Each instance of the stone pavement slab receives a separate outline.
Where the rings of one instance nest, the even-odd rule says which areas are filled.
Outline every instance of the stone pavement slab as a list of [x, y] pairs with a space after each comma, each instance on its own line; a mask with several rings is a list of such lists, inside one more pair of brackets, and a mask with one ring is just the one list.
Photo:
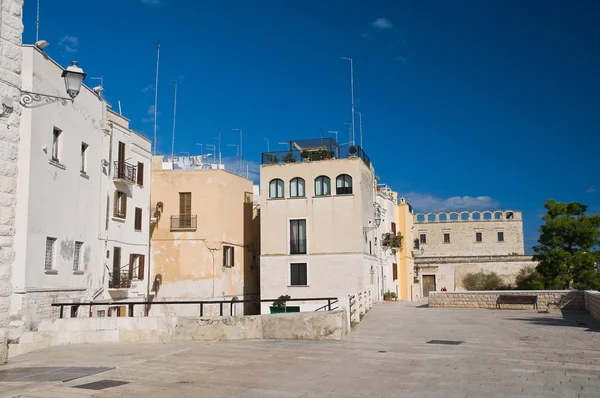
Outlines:
[[[377, 304], [365, 317], [362, 323], [343, 341], [286, 341], [264, 340], [217, 342], [199, 342], [77, 345], [56, 347], [15, 357], [0, 370], [28, 367], [80, 367], [95, 366], [115, 367], [111, 370], [67, 382], [0, 382], [0, 397], [209, 397], [338, 397], [486, 397], [564, 397], [583, 398], [600, 396], [600, 325], [585, 313], [539, 313], [534, 310], [499, 310], [422, 308], [414, 303], [398, 303]], [[102, 380], [124, 381], [128, 384], [96, 391], [73, 387]], [[427, 344], [431, 340], [457, 340], [465, 342], [459, 345]]]

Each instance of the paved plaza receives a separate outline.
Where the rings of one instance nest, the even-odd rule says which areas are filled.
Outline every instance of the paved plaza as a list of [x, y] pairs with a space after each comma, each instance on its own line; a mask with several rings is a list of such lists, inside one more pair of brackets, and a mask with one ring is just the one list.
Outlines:
[[[16, 357], [0, 368], [0, 381], [0, 389], [0, 397], [206, 397], [486, 397], [574, 397], [585, 398], [600, 397], [600, 324], [583, 312], [562, 313], [555, 310], [549, 314], [529, 310], [436, 309], [414, 303], [397, 303], [376, 304], [359, 325], [343, 342], [287, 341], [186, 342], [159, 344], [113, 344], [61, 346]], [[430, 344], [432, 340], [463, 343], [459, 344]], [[76, 379], [64, 382], [65, 374], [72, 374]], [[80, 377], [90, 366], [92, 375]]]

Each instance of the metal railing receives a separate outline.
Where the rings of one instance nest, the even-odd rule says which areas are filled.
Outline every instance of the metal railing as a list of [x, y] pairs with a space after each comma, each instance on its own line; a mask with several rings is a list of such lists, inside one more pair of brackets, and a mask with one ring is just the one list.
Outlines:
[[339, 300], [337, 299], [334, 300], [328, 299], [328, 303], [325, 305], [316, 309], [315, 312], [320, 311], [332, 311], [338, 309], [338, 305]]
[[361, 159], [370, 167], [370, 159], [369, 157], [360, 146], [339, 146], [341, 147], [336, 147], [298, 151], [297, 149], [293, 149], [286, 151], [266, 152], [262, 153], [262, 164], [274, 164], [295, 163], [316, 161], [325, 160], [344, 159], [357, 157]]
[[350, 297], [349, 295], [349, 304], [350, 320], [352, 320], [352, 318], [356, 311], [356, 308], [352, 308], [355, 306], [356, 302], [356, 297], [355, 295], [351, 295]]
[[109, 288], [115, 289], [126, 288], [131, 288], [131, 278], [128, 271], [121, 271], [118, 273], [110, 273], [109, 284]]
[[170, 222], [170, 226], [171, 230], [190, 229], [197, 229], [197, 215], [181, 215], [177, 216], [171, 216]]
[[[106, 306], [113, 307], [117, 306], [121, 307], [128, 306], [128, 316], [133, 318], [134, 310], [134, 306], [139, 305], [151, 306], [152, 305], [199, 305], [199, 317], [204, 316], [204, 306], [209, 305], [219, 305], [219, 316], [223, 316], [224, 312], [224, 305], [229, 305], [230, 316], [233, 316], [234, 308], [234, 304], [249, 303], [254, 303], [275, 302], [279, 299], [255, 299], [237, 300], [233, 299], [230, 300], [196, 301], [168, 301], [164, 302], [156, 301], [146, 301], [132, 302], [128, 301], [106, 302], [92, 302], [88, 305], [97, 306]], [[337, 302], [339, 298], [333, 297], [325, 297], [323, 298], [305, 298], [287, 299], [286, 302], [304, 302], [327, 301], [325, 308], [332, 308], [327, 311], [332, 311], [338, 308], [330, 307]], [[81, 306], [83, 303], [52, 303], [51, 306], [60, 307], [60, 313], [59, 317], [63, 318], [64, 307]]]
[[290, 241], [290, 254], [305, 254], [307, 253], [306, 240], [307, 239], [296, 239]]
[[137, 167], [128, 163], [118, 162], [120, 161], [114, 161], [114, 179], [118, 179], [127, 181], [133, 183], [137, 183], [136, 176]]

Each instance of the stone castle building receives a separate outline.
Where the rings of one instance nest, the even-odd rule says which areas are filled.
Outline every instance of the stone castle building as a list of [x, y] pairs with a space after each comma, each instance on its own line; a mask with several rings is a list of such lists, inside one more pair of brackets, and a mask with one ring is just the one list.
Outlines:
[[502, 277], [507, 284], [514, 284], [514, 279], [522, 268], [536, 265], [531, 256], [525, 255], [523, 234], [522, 213], [517, 211], [506, 210], [502, 211], [493, 211], [418, 213], [414, 215], [413, 240], [413, 252], [415, 263], [422, 289], [422, 297], [427, 297], [429, 291], [438, 291], [445, 287], [448, 291], [463, 290], [462, 281], [466, 274], [480, 272], [495, 272]]

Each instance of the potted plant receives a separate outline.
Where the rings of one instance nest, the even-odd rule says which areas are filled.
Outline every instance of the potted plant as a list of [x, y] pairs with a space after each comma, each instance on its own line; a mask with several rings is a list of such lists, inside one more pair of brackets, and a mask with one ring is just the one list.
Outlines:
[[395, 300], [397, 297], [395, 292], [391, 292], [389, 289], [388, 291], [384, 293], [384, 300], [387, 301], [392, 301], [393, 298]]
[[282, 158], [285, 163], [291, 163], [296, 162], [296, 160], [292, 152], [290, 151]]
[[270, 308], [270, 313], [272, 314], [281, 313], [300, 312], [300, 306], [287, 306], [286, 303], [291, 297], [288, 295], [280, 295], [278, 299], [274, 301], [272, 306]]
[[354, 146], [352, 146], [349, 148], [349, 152], [351, 157], [355, 157], [356, 156], [357, 148]]
[[304, 161], [310, 161], [311, 159], [311, 152], [307, 150], [303, 150], [301, 154], [302, 157]]
[[325, 160], [329, 159], [329, 151], [328, 151], [325, 149], [321, 149], [319, 152], [319, 159], [321, 160]]

